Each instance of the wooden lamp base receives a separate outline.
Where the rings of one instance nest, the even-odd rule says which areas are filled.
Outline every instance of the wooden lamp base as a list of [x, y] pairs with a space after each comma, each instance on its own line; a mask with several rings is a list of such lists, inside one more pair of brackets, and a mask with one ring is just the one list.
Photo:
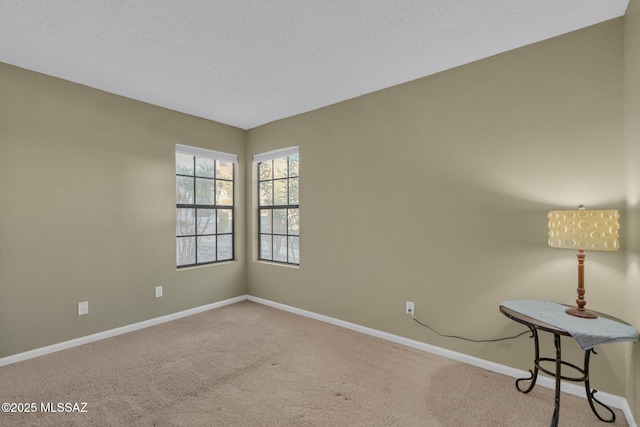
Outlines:
[[598, 317], [596, 314], [584, 308], [586, 304], [584, 297], [585, 293], [584, 282], [584, 264], [585, 256], [584, 252], [581, 248], [577, 253], [578, 265], [578, 285], [577, 292], [578, 296], [576, 301], [577, 307], [567, 309], [565, 313], [578, 317], [588, 319], [594, 319]]
[[598, 318], [598, 315], [590, 311], [583, 308], [582, 309], [577, 307], [573, 308], [566, 309], [566, 313], [574, 316], [583, 318], [588, 319], [593, 319]]

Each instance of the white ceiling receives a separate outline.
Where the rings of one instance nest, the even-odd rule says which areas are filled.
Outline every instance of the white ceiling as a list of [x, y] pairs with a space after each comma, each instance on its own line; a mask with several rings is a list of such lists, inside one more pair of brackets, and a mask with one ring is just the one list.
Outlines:
[[0, 0], [0, 61], [171, 109], [246, 129], [376, 91], [624, 15], [629, 0], [4, 0]]

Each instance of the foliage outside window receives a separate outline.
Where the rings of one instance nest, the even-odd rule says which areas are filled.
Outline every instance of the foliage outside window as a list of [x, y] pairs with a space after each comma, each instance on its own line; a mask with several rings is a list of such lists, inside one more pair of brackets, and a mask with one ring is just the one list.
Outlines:
[[265, 260], [299, 265], [300, 261], [299, 245], [300, 235], [299, 194], [299, 155], [297, 150], [287, 149], [287, 154], [277, 157], [262, 160], [257, 162], [258, 174], [258, 186], [259, 228], [258, 251], [260, 260]]
[[176, 267], [184, 267], [230, 260], [234, 259], [233, 231], [234, 227], [234, 156], [179, 145], [176, 150]]

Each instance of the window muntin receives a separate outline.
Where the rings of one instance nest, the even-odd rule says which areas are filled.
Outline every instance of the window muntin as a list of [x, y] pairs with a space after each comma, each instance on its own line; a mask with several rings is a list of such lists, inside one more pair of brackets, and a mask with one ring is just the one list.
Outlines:
[[299, 265], [300, 261], [299, 245], [300, 233], [299, 202], [299, 155], [296, 149], [293, 153], [289, 148], [287, 155], [277, 156], [257, 162], [258, 180], [258, 208], [259, 212], [258, 227], [258, 259], [264, 260]]
[[177, 146], [176, 151], [176, 264], [178, 268], [234, 260], [233, 232], [234, 228], [234, 178], [235, 166], [232, 155], [182, 146]]

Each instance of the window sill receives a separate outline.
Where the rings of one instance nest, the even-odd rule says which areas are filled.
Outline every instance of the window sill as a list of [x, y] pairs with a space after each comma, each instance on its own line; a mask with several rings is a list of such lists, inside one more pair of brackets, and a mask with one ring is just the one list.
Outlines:
[[236, 263], [239, 261], [237, 260], [227, 260], [229, 261], [224, 261], [206, 264], [181, 267], [180, 268], [176, 267], [176, 271], [180, 272], [181, 271], [186, 271], [196, 269], [212, 267], [231, 264]]
[[286, 263], [276, 262], [265, 260], [254, 260], [255, 263], [274, 266], [291, 268], [295, 269], [299, 269], [301, 265], [297, 264], [292, 264]]

